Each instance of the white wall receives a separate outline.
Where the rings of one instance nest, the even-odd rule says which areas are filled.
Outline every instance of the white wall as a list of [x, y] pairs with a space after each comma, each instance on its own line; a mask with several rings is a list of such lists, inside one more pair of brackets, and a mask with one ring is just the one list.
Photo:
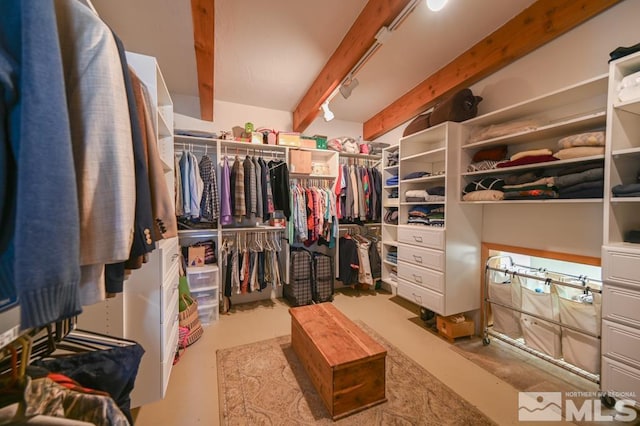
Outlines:
[[[199, 117], [199, 102], [197, 97], [178, 95], [172, 94], [176, 116], [176, 128], [184, 128], [219, 132], [223, 130], [231, 131], [231, 127], [238, 126], [244, 127], [245, 122], [252, 122], [255, 128], [266, 127], [281, 131], [291, 131], [293, 125], [291, 112], [221, 101], [214, 101], [214, 122], [206, 122], [192, 117]], [[307, 135], [321, 134], [329, 138], [348, 136], [357, 139], [362, 136], [362, 123], [339, 120], [335, 119], [327, 123], [319, 115], [303, 133]]]
[[[484, 97], [479, 106], [480, 115], [535, 97], [539, 96], [608, 72], [609, 52], [620, 46], [630, 46], [640, 41], [637, 20], [640, 15], [640, 1], [628, 0], [621, 3], [492, 75], [471, 87], [474, 93]], [[549, 204], [485, 205], [483, 217], [483, 241], [590, 256], [599, 258], [602, 241], [603, 208], [601, 204]]]
[[479, 105], [479, 115], [560, 89], [564, 86], [571, 85], [608, 72], [609, 52], [620, 46], [630, 46], [640, 42], [640, 32], [638, 28], [638, 16], [640, 16], [640, 0], [626, 0], [611, 8], [556, 39], [481, 81], [471, 87], [474, 93], [483, 96], [484, 100]]

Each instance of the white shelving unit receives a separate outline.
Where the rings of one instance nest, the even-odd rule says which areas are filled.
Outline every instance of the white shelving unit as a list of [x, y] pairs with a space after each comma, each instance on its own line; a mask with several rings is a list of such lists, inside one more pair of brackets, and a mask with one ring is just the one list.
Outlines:
[[399, 145], [394, 145], [383, 149], [382, 160], [382, 246], [381, 254], [382, 264], [382, 279], [383, 287], [394, 294], [397, 294], [397, 290], [398, 282], [391, 273], [397, 273], [397, 264], [387, 260], [387, 254], [391, 251], [397, 252], [398, 243], [397, 240], [397, 225], [391, 224], [385, 222], [385, 215], [391, 210], [399, 210], [400, 205], [399, 198], [391, 198], [390, 196], [393, 190], [398, 190], [399, 185], [387, 185], [386, 180], [394, 176], [399, 177], [399, 163], [390, 166], [388, 165], [390, 153], [399, 153]]
[[[464, 205], [458, 202], [460, 147], [461, 126], [457, 123], [447, 122], [400, 139], [399, 145], [400, 155], [399, 174], [402, 178], [399, 183], [399, 224], [397, 228], [398, 266], [398, 281], [397, 294], [427, 309], [444, 316], [476, 310], [480, 307], [480, 252], [482, 215], [480, 206]], [[440, 227], [408, 223], [408, 212], [417, 205], [444, 207], [445, 227]], [[428, 190], [439, 186], [445, 186], [445, 200], [438, 202], [407, 202], [405, 196], [406, 190]], [[405, 180], [406, 175], [419, 171], [430, 172], [430, 176]]]
[[[338, 153], [334, 151], [317, 149], [292, 147], [280, 145], [267, 145], [199, 137], [176, 135], [175, 140], [176, 150], [188, 149], [196, 149], [200, 152], [208, 154], [217, 165], [225, 155], [230, 159], [231, 166], [236, 155], [243, 157], [247, 155], [281, 159], [291, 165], [290, 154], [292, 150], [298, 150], [310, 153], [311, 162], [321, 162], [328, 166], [328, 174], [316, 174], [289, 172], [290, 180], [307, 180], [317, 184], [333, 186], [338, 174]], [[187, 246], [200, 240], [213, 239], [219, 251], [221, 236], [227, 234], [235, 232], [265, 232], [284, 231], [285, 228], [267, 225], [263, 222], [243, 220], [240, 224], [225, 226], [218, 224], [215, 228], [207, 229], [179, 230], [180, 245]], [[271, 295], [267, 292], [252, 293], [247, 295], [232, 295], [231, 300], [233, 304], [252, 301], [271, 296], [279, 297], [283, 295], [281, 289], [276, 289], [275, 294]], [[288, 282], [289, 256], [280, 256], [281, 264], [282, 278], [284, 282]], [[213, 323], [218, 317], [216, 304], [216, 312], [212, 312], [212, 305], [201, 306], [202, 313], [210, 316]], [[222, 268], [217, 268], [217, 283], [222, 282]], [[283, 252], [288, 252], [288, 245], [283, 244]], [[218, 167], [218, 182], [220, 182], [220, 167]], [[221, 297], [220, 285], [217, 294]], [[337, 247], [337, 243], [335, 251], [337, 257]]]
[[640, 98], [629, 101], [621, 102], [618, 97], [618, 87], [623, 77], [640, 71], [640, 54], [636, 53], [610, 63], [607, 114], [608, 126], [606, 135], [607, 147], [605, 168], [604, 227], [602, 254], [602, 270], [604, 283], [602, 313], [602, 360], [601, 387], [603, 391], [634, 393], [636, 398], [625, 398], [634, 400], [638, 408], [640, 397], [640, 244], [625, 242], [625, 234], [631, 230], [640, 230], [640, 197], [613, 197], [611, 188], [620, 184], [640, 183], [638, 176], [640, 170]]
[[[606, 94], [607, 76], [603, 75], [562, 89], [464, 122], [462, 137], [463, 142], [460, 169], [461, 173], [460, 192], [469, 183], [485, 177], [502, 177], [538, 169], [545, 169], [545, 173], [584, 163], [604, 161], [604, 155], [600, 155], [479, 171], [468, 172], [467, 168], [472, 161], [473, 155], [480, 150], [506, 145], [508, 150], [507, 158], [516, 153], [528, 150], [547, 148], [554, 152], [558, 150], [557, 143], [559, 139], [571, 135], [604, 129], [607, 121], [606, 106]], [[517, 121], [533, 123], [526, 130], [475, 142], [467, 142], [474, 130]], [[602, 202], [601, 198], [587, 200], [581, 199], [558, 199], [544, 200], [545, 203], [555, 203], [564, 204], [569, 203]], [[529, 203], [531, 200], [505, 200], [504, 204]], [[499, 201], [469, 201], [470, 204], [486, 204], [500, 203]]]

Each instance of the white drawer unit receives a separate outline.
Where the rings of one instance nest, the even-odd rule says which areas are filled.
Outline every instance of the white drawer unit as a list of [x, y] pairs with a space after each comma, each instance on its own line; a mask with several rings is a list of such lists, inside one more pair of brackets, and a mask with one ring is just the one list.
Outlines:
[[[462, 158], [463, 127], [460, 123], [446, 122], [401, 138], [397, 148], [399, 158], [397, 167], [384, 169], [385, 177], [399, 176], [398, 198], [394, 203], [398, 216], [398, 226], [383, 224], [383, 242], [387, 250], [397, 247], [398, 258], [397, 271], [397, 295], [443, 316], [469, 312], [480, 308], [482, 205], [459, 203], [460, 193], [459, 168]], [[419, 201], [420, 197], [407, 199], [408, 190], [423, 193], [425, 189], [431, 195], [439, 194], [443, 197], [433, 201]], [[410, 176], [418, 171], [427, 172], [426, 176], [416, 177]], [[391, 148], [385, 154], [389, 156]], [[394, 242], [387, 240], [391, 236]]]
[[625, 250], [607, 247], [603, 247], [602, 268], [603, 280], [606, 282], [612, 282], [640, 287], [640, 251]]
[[174, 266], [178, 264], [179, 254], [178, 239], [179, 238], [175, 237], [162, 242], [160, 246], [162, 265], [162, 272], [165, 276]]
[[176, 293], [174, 297], [171, 301], [171, 306], [165, 313], [162, 319], [162, 334], [160, 342], [160, 347], [164, 347], [168, 338], [173, 332], [173, 327], [178, 317], [178, 294]]
[[444, 308], [444, 296], [441, 294], [423, 287], [421, 287], [401, 279], [399, 279], [398, 286], [398, 295], [417, 304], [418, 305], [438, 313], [443, 312]]
[[607, 349], [603, 354], [604, 356], [615, 359], [640, 369], [640, 330], [630, 327], [605, 320], [602, 324], [602, 345]]
[[398, 260], [401, 261], [440, 271], [444, 271], [445, 261], [445, 255], [443, 251], [421, 248], [403, 244], [399, 244], [398, 249]]
[[408, 264], [403, 262], [398, 262], [398, 277], [410, 283], [436, 291], [440, 293], [444, 293], [444, 274], [441, 272]]
[[442, 250], [444, 249], [445, 231], [442, 229], [428, 229], [428, 227], [415, 225], [398, 226], [398, 240], [400, 243], [404, 243], [416, 245], [423, 247], [432, 248]]
[[162, 286], [162, 299], [161, 303], [163, 307], [163, 311], [170, 309], [173, 302], [173, 299], [177, 299], [178, 295], [179, 271], [178, 264], [175, 264], [173, 269], [168, 273]]
[[603, 289], [602, 318], [626, 324], [631, 326], [640, 327], [640, 290], [628, 288], [605, 282]]
[[602, 362], [601, 383], [601, 389], [604, 391], [609, 391], [623, 393], [631, 395], [635, 394], [636, 408], [640, 399], [640, 370], [637, 369], [618, 361], [604, 357]]

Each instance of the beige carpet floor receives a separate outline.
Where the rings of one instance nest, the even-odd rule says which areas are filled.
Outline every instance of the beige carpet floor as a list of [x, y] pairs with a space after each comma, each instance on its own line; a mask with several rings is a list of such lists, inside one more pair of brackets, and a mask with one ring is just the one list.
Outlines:
[[[598, 384], [545, 361], [508, 344], [496, 338], [491, 338], [490, 345], [484, 346], [480, 337], [471, 339], [461, 340], [451, 347], [451, 349], [508, 383], [521, 392], [561, 392], [566, 395], [566, 393], [583, 392], [590, 394], [598, 392], [599, 388]], [[574, 421], [575, 425], [592, 426], [636, 425], [640, 424], [640, 416], [632, 422], [624, 421]], [[615, 411], [602, 406], [602, 416], [615, 416]], [[585, 400], [594, 398], [570, 397], [580, 408]]]
[[[290, 336], [283, 336], [259, 342], [217, 351], [217, 361], [221, 416], [221, 425], [290, 425], [333, 424], [332, 420], [292, 348], [290, 342]], [[346, 425], [490, 425], [495, 424], [478, 410], [364, 324], [358, 323], [362, 328], [387, 349], [386, 372], [386, 402], [340, 420], [335, 423]]]

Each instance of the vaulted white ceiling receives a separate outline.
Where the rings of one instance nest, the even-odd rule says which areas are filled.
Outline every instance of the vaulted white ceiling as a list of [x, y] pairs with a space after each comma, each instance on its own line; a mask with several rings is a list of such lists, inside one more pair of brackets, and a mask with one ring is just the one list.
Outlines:
[[[365, 5], [367, 0], [216, 0], [215, 33], [215, 99], [292, 112]], [[360, 83], [347, 100], [337, 95], [330, 103], [338, 119], [359, 122], [365, 121], [534, 2], [534, 0], [449, 0], [447, 6], [438, 13], [431, 12], [423, 1], [362, 68], [356, 76]], [[174, 94], [198, 96], [190, 0], [92, 0], [103, 20], [113, 28], [123, 41], [127, 49], [157, 57], [170, 91]]]

